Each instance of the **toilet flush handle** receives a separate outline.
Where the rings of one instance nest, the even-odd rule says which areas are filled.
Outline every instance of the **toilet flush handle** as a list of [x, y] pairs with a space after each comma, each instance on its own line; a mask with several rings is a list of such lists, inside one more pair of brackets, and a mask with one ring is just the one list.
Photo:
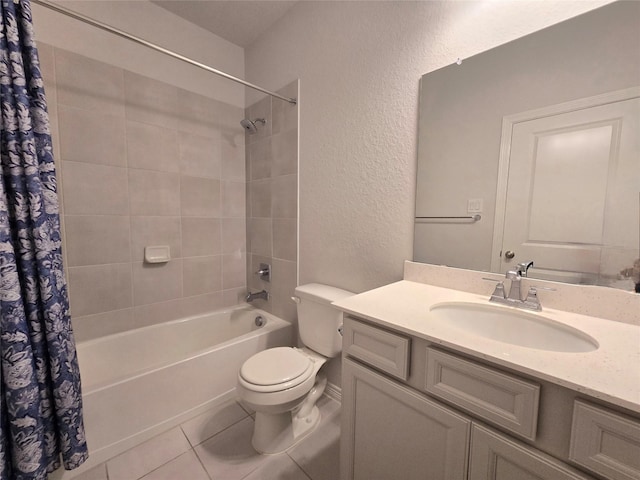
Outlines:
[[338, 333], [341, 335], [339, 336], [343, 336], [343, 324], [341, 324], [338, 328]]
[[291, 298], [290, 296], [291, 300], [292, 300], [297, 304], [299, 304], [301, 300], [300, 298], [296, 296], [292, 296]]

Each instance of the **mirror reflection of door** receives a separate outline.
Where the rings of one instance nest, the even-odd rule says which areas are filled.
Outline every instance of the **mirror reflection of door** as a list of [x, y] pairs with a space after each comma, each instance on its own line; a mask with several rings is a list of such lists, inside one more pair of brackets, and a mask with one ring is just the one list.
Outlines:
[[[573, 283], [611, 285], [633, 290], [634, 283], [620, 275], [621, 271], [631, 266], [640, 255], [639, 223], [640, 165], [640, 99], [636, 88], [605, 97], [601, 96], [575, 102], [571, 107], [555, 106], [506, 118], [503, 138], [501, 171], [508, 179], [502, 181], [504, 193], [499, 198], [503, 213], [497, 213], [492, 270], [503, 272], [526, 260], [533, 260], [536, 268], [529, 273], [534, 277]], [[623, 237], [619, 232], [632, 232]]]

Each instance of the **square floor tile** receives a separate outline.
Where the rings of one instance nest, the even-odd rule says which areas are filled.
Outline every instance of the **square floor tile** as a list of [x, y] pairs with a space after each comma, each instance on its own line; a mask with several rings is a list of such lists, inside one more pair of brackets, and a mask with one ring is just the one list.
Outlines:
[[177, 427], [157, 436], [146, 442], [108, 461], [107, 466], [109, 480], [136, 480], [186, 452], [191, 448], [190, 444], [180, 428]]
[[191, 450], [186, 453], [178, 457], [148, 474], [140, 480], [209, 480], [209, 477], [203, 467], [195, 453]]
[[269, 456], [263, 465], [244, 478], [244, 480], [311, 480], [290, 457], [285, 454], [280, 455]]
[[298, 444], [291, 448], [287, 453], [313, 480], [334, 480], [339, 478], [340, 408], [339, 403], [324, 396], [318, 403], [321, 414], [321, 422], [312, 433]]
[[254, 422], [252, 418], [246, 418], [194, 448], [196, 453], [202, 462], [208, 474], [216, 480], [240, 480], [263, 464], [269, 457], [260, 455], [252, 448], [251, 441]]
[[73, 478], [73, 480], [108, 480], [106, 468], [106, 464], [103, 463]]
[[181, 427], [192, 446], [196, 446], [234, 424], [247, 417], [247, 412], [236, 402], [232, 400], [202, 414], [182, 424]]

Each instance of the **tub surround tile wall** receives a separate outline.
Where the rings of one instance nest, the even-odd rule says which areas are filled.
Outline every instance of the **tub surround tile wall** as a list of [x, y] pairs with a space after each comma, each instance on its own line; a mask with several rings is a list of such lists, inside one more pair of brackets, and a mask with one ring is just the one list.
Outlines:
[[[74, 331], [80, 340], [147, 325], [238, 303], [246, 291], [246, 230], [245, 136], [239, 122], [244, 113], [241, 109], [86, 57], [39, 43], [58, 168], [65, 240], [64, 247]], [[172, 259], [169, 263], [149, 265], [143, 262], [144, 246], [170, 245]]]
[[[254, 292], [264, 289], [270, 292], [272, 298], [267, 302], [258, 299], [254, 304], [289, 321], [295, 321], [297, 317], [295, 305], [291, 299], [297, 286], [298, 246], [298, 176], [298, 107], [276, 98], [266, 97], [245, 109], [246, 118], [253, 120], [264, 117], [266, 124], [257, 123], [257, 133], [246, 136], [247, 186], [247, 278], [249, 288]], [[255, 273], [259, 268], [260, 263], [270, 264], [272, 269], [271, 282], [262, 281]], [[283, 95], [298, 98], [298, 82], [295, 81], [277, 92]]]

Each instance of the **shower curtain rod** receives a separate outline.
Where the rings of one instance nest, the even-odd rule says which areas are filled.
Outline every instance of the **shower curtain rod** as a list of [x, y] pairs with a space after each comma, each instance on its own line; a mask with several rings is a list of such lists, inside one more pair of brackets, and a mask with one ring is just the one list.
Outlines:
[[204, 64], [148, 41], [114, 27], [50, 2], [46, 0], [31, 0], [31, 2], [88, 24], [147, 47], [160, 52], [177, 59], [243, 85], [288, 102], [292, 104], [297, 104], [296, 98], [289, 98], [270, 91], [241, 79]]

